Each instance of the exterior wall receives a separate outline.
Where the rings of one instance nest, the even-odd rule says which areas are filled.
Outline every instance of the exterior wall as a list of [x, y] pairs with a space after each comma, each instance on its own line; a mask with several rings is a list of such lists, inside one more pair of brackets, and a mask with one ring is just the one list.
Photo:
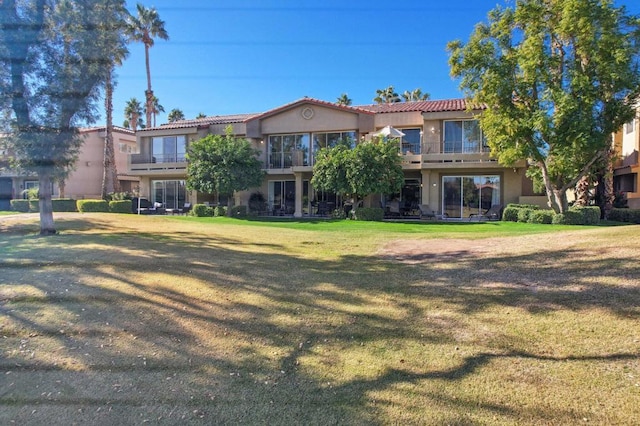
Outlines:
[[290, 133], [302, 133], [332, 131], [339, 131], [358, 130], [359, 126], [358, 114], [346, 112], [324, 107], [314, 105], [312, 106], [301, 105], [274, 116], [268, 117], [261, 121], [261, 131], [263, 135]]
[[640, 208], [640, 106], [637, 117], [633, 120], [632, 125], [626, 124], [614, 135], [614, 148], [619, 160], [614, 170], [614, 182], [616, 190], [624, 192], [627, 199], [628, 208]]

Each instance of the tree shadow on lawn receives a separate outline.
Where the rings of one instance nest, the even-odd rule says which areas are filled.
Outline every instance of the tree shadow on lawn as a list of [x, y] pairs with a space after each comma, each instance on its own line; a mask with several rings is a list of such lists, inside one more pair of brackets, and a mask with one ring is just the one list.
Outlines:
[[[570, 421], [588, 412], [519, 408], [489, 399], [452, 399], [435, 384], [456, 385], [489, 367], [493, 361], [506, 358], [566, 362], [639, 360], [639, 353], [550, 356], [511, 349], [489, 342], [472, 353], [455, 354], [454, 347], [462, 344], [459, 335], [472, 328], [465, 318], [442, 312], [445, 304], [469, 316], [497, 307], [520, 308], [534, 314], [565, 310], [603, 309], [620, 317], [638, 316], [639, 287], [602, 287], [600, 281], [614, 276], [638, 278], [640, 269], [631, 262], [605, 261], [594, 265], [580, 250], [551, 250], [535, 255], [507, 255], [484, 259], [462, 251], [429, 258], [427, 263], [407, 265], [375, 257], [347, 255], [337, 260], [316, 260], [278, 253], [279, 245], [268, 246], [269, 252], [254, 252], [238, 239], [189, 235], [153, 235], [105, 231], [112, 245], [99, 244], [87, 252], [87, 236], [79, 238], [53, 237], [37, 247], [20, 252], [22, 237], [10, 237], [19, 250], [0, 261], [1, 280], [10, 290], [0, 292], [2, 327], [0, 371], [9, 379], [0, 385], [1, 422], [30, 422], [54, 418], [93, 422], [140, 422], [147, 419], [169, 422], [186, 419], [194, 422], [308, 424], [345, 423], [381, 424], [391, 422], [386, 405], [375, 400], [399, 385], [411, 385], [424, 396], [402, 398], [397, 412], [422, 410], [425, 398], [441, 409], [440, 421], [474, 423], [466, 413], [472, 408], [507, 421]], [[419, 351], [425, 345], [450, 349], [445, 361]], [[566, 273], [557, 274], [558, 264]]]

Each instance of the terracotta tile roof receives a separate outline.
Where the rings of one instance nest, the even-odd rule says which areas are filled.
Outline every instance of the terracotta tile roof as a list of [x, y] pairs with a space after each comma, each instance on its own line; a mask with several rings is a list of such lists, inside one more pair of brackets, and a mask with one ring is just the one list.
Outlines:
[[216, 124], [226, 124], [241, 123], [257, 115], [256, 113], [251, 113], [247, 114], [221, 115], [203, 117], [205, 118], [195, 119], [181, 120], [173, 122], [165, 123], [159, 126], [143, 129], [139, 131], [156, 130], [177, 129], [195, 127], [201, 128]]
[[250, 118], [252, 119], [259, 118], [259, 119], [267, 117], [295, 107], [306, 103], [323, 106], [350, 112], [357, 113], [371, 114], [374, 112], [369, 109], [359, 107], [339, 105], [340, 104], [307, 97], [305, 97], [270, 110]]
[[[387, 113], [410, 112], [437, 112], [460, 111], [465, 111], [467, 108], [467, 103], [465, 99], [448, 99], [446, 100], [433, 100], [391, 103], [392, 104], [375, 104], [358, 106], [355, 108], [365, 109], [375, 113]], [[473, 109], [483, 109], [486, 107], [482, 106], [483, 107]]]
[[[96, 131], [106, 131], [106, 126], [96, 126], [98, 127], [93, 127], [79, 128], [79, 132], [82, 133], [86, 133]], [[135, 135], [135, 132], [131, 129], [118, 126], [113, 126], [113, 130], [117, 132], [133, 135]]]

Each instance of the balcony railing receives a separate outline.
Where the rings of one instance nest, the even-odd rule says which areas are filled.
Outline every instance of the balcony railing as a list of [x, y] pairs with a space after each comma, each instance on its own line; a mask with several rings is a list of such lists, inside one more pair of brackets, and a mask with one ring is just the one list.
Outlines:
[[185, 154], [157, 154], [153, 155], [145, 154], [131, 154], [131, 164], [137, 164], [160, 163], [181, 163], [186, 162]]
[[305, 151], [299, 150], [294, 150], [290, 152], [275, 152], [269, 153], [269, 160], [267, 166], [268, 169], [282, 169], [294, 167], [298, 167], [311, 166], [308, 156], [305, 159]]
[[163, 154], [159, 155], [139, 154], [130, 154], [129, 172], [147, 172], [170, 171], [178, 172], [179, 171], [186, 170], [186, 159], [184, 154]]

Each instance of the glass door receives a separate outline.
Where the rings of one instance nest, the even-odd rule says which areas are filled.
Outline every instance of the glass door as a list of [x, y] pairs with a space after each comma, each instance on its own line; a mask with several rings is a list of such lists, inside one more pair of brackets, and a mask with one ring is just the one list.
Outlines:
[[489, 176], [446, 176], [442, 178], [442, 197], [443, 213], [450, 218], [467, 218], [473, 215], [483, 214], [493, 206], [501, 203], [500, 188], [500, 177], [495, 175]]

